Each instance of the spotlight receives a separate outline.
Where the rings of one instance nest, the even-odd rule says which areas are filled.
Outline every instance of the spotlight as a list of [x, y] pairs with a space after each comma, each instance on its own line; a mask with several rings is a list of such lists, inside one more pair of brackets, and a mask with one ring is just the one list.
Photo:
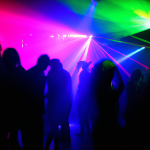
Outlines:
[[66, 37], [68, 35], [63, 35], [63, 37]]
[[94, 37], [92, 36], [91, 34], [90, 38]]

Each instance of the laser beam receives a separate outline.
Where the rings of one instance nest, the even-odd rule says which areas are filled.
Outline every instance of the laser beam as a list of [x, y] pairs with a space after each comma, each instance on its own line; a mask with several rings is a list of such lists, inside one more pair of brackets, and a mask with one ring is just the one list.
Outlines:
[[110, 55], [99, 45], [93, 40], [105, 53], [113, 60], [116, 64], [117, 65], [126, 73], [129, 78], [130, 76], [130, 75], [118, 62]]

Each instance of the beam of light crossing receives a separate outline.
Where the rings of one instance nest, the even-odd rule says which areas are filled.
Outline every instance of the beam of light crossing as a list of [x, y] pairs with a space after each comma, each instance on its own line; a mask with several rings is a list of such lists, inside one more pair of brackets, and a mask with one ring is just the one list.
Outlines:
[[121, 41], [113, 39], [101, 37], [94, 36], [97, 38], [100, 38], [112, 41], [120, 43], [125, 43], [126, 44], [138, 46], [142, 47], [145, 46], [146, 48], [150, 48], [149, 46], [141, 45], [133, 43]]
[[[92, 36], [90, 36], [87, 43], [86, 48], [84, 52], [84, 54], [82, 58], [81, 57], [81, 61], [86, 61], [87, 55], [89, 48], [89, 46], [91, 42]], [[74, 79], [78, 77], [79, 77], [80, 72], [81, 74], [82, 69], [81, 67], [75, 76], [75, 78]]]
[[132, 37], [139, 40], [144, 42], [150, 44], [150, 42], [141, 38], [134, 36], [130, 36]]
[[94, 42], [90, 42], [92, 43], [92, 47], [95, 53], [98, 60], [100, 59], [100, 57], [96, 50], [95, 51], [95, 47], [93, 43]]
[[116, 63], [116, 66], [117, 64], [120, 68], [121, 69], [126, 73], [129, 78], [130, 76], [130, 75], [118, 62], [110, 55], [99, 45], [93, 40], [105, 53]]
[[[72, 67], [75, 66], [75, 65], [83, 53], [88, 43], [89, 39], [86, 41], [86, 42], [77, 54], [74, 58], [70, 63], [67, 68], [67, 70], [71, 70]], [[74, 70], [71, 72], [71, 76], [72, 75]]]
[[[96, 52], [100, 54], [99, 55], [100, 57], [102, 53], [104, 57], [104, 58], [108, 58], [107, 57], [104, 52], [99, 48], [101, 47], [98, 47], [101, 51]], [[96, 46], [97, 46], [97, 45], [96, 44]]]
[[89, 48], [89, 46], [91, 42], [92, 37], [91, 35], [88, 41], [86, 49], [83, 56], [82, 61], [86, 61], [87, 56]]
[[[82, 60], [82, 61], [86, 61], [86, 57], [87, 57], [88, 50], [92, 37], [91, 35], [90, 37], [85, 44], [81, 50], [83, 50], [82, 53], [81, 55], [80, 53], [80, 57], [77, 58], [79, 59], [76, 59], [76, 64], [77, 62], [77, 61]], [[73, 83], [75, 80], [79, 75], [82, 70], [82, 69], [81, 67], [78, 71], [76, 68], [76, 67], [75, 65], [71, 73]], [[82, 58], [81, 57], [83, 53], [84, 52], [84, 54]], [[86, 47], [86, 51], [85, 49]]]
[[124, 57], [119, 60], [118, 59], [118, 63], [121, 63], [130, 57], [141, 51], [145, 49], [145, 47], [143, 47], [131, 53]]
[[94, 17], [95, 12], [97, 4], [97, 2], [92, 0], [88, 8], [86, 13], [85, 14], [85, 15], [90, 17]]
[[[129, 59], [133, 61], [146, 68], [148, 69], [150, 68], [145, 65], [129, 57], [126, 59]], [[103, 45], [106, 47], [122, 55], [126, 57], [127, 55], [124, 54], [118, 51], [117, 51], [112, 48], [111, 48], [106, 45]], [[96, 43], [103, 44], [99, 42], [98, 42]]]

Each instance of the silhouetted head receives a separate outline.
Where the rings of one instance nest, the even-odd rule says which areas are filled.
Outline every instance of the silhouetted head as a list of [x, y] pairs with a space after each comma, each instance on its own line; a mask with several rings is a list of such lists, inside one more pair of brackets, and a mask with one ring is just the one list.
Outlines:
[[135, 69], [132, 73], [130, 77], [130, 80], [138, 82], [142, 76], [142, 71], [139, 69]]
[[88, 64], [86, 61], [79, 61], [77, 64], [77, 68], [80, 69], [82, 67], [83, 70], [87, 70], [89, 67], [89, 66], [92, 62], [91, 60]]
[[111, 83], [112, 80], [114, 76], [114, 72], [116, 67], [114, 63], [112, 61], [108, 60], [104, 60], [104, 61], [97, 63], [92, 70], [93, 78], [93, 79], [96, 85], [97, 84], [99, 86], [101, 86], [101, 88], [106, 87], [108, 87]]
[[93, 62], [86, 63], [88, 62], [83, 61], [82, 64], [82, 68], [83, 70], [87, 70], [89, 67], [89, 65]]
[[51, 59], [50, 61], [50, 65], [51, 69], [58, 69], [63, 68], [63, 66], [59, 59]]
[[44, 54], [45, 55], [42, 55], [38, 58], [37, 62], [37, 66], [40, 71], [42, 71], [47, 70], [45, 69], [49, 66], [50, 62], [50, 57], [49, 59], [48, 55]]
[[13, 48], [8, 48], [4, 51], [3, 56], [3, 62], [6, 69], [8, 70], [16, 67], [16, 65], [20, 65], [20, 60], [18, 52]]

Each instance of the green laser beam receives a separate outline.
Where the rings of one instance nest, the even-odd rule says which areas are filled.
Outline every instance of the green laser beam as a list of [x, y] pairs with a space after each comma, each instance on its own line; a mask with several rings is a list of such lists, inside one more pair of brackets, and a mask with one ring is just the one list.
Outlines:
[[142, 46], [149, 48], [150, 48], [149, 46], [141, 45], [128, 42], [121, 41], [107, 38], [99, 37], [94, 36], [94, 37], [99, 38], [107, 39], [108, 40], [120, 43], [123, 43], [132, 45], [139, 46], [144, 47]]
[[150, 44], [150, 42], [141, 38], [134, 36], [130, 36], [132, 37], [139, 40], [144, 42]]

